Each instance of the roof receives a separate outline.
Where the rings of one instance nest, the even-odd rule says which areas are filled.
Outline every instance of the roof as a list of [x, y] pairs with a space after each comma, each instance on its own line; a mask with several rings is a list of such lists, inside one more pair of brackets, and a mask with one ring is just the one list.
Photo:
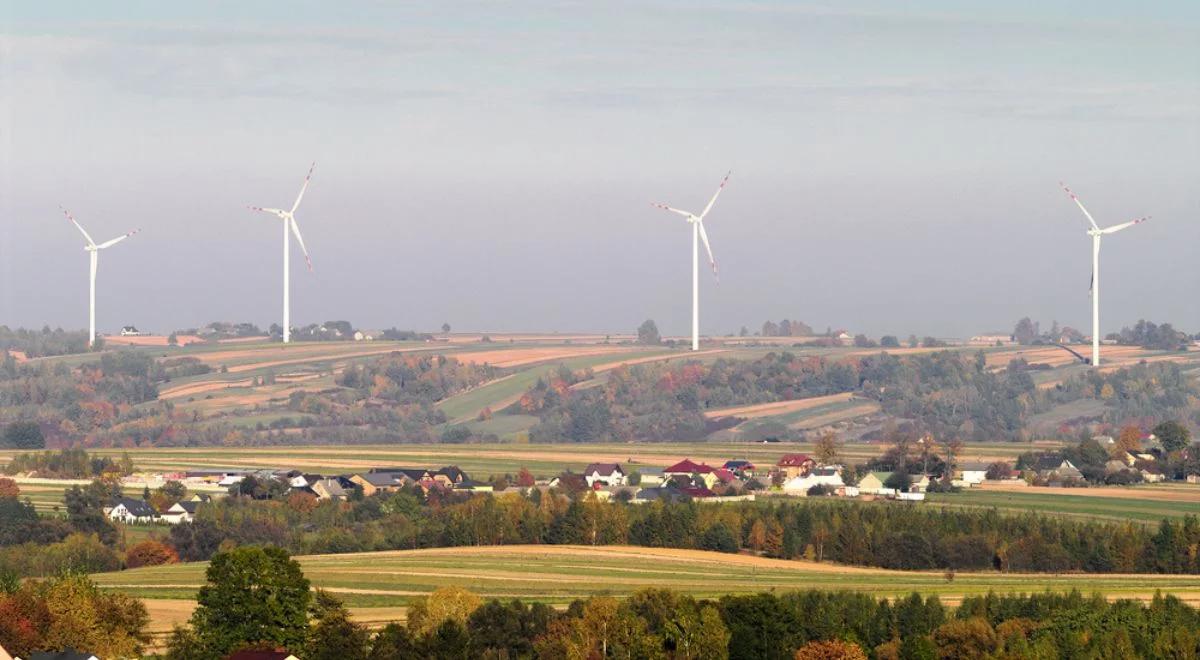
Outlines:
[[733, 460], [726, 461], [723, 467], [729, 470], [739, 470], [754, 469], [754, 465], [751, 461], [743, 459], [735, 459]]
[[559, 486], [574, 491], [581, 491], [589, 489], [588, 483], [583, 475], [566, 472], [557, 477]]
[[722, 482], [729, 482], [737, 480], [737, 476], [730, 470], [725, 468], [721, 468], [714, 471], [714, 475]]
[[1060, 455], [1055, 455], [1044, 455], [1039, 457], [1036, 462], [1035, 467], [1036, 470], [1055, 470], [1060, 468], [1064, 462], [1064, 458]]
[[152, 517], [156, 515], [156, 511], [145, 500], [123, 497], [114, 501], [113, 508], [123, 505], [130, 515], [137, 517]]
[[786, 454], [781, 457], [777, 463], [777, 466], [782, 467], [800, 467], [809, 462], [815, 462], [812, 458], [805, 454]]
[[714, 492], [707, 488], [701, 487], [690, 487], [679, 489], [681, 493], [693, 498], [706, 498], [715, 496]]
[[456, 482], [466, 480], [468, 479], [467, 474], [457, 466], [444, 466], [432, 474], [437, 475], [443, 475]]
[[398, 476], [400, 474], [396, 472], [368, 472], [357, 475], [364, 481], [370, 485], [376, 487], [394, 486], [399, 484]]
[[167, 511], [174, 511], [177, 507], [189, 514], [195, 515], [197, 507], [201, 502], [188, 500], [178, 502]]
[[624, 475], [624, 471], [618, 463], [592, 463], [585, 468], [584, 473], [586, 475], [597, 473], [601, 476], [610, 476], [616, 473]]
[[874, 471], [876, 472], [871, 472], [866, 476], [873, 476], [877, 479], [882, 483], [887, 481], [895, 473], [890, 471], [886, 472], [882, 471]]
[[685, 473], [689, 474], [696, 473], [709, 473], [713, 471], [713, 468], [705, 464], [697, 464], [689, 459], [685, 459], [664, 469], [664, 473]]
[[836, 468], [826, 467], [818, 468], [813, 470], [812, 474], [816, 476], [823, 476], [827, 477], [831, 476], [835, 476], [839, 474], [839, 472]]
[[327, 494], [331, 496], [338, 497], [345, 496], [346, 493], [339, 480], [335, 478], [330, 478], [326, 479], [320, 479], [310, 485], [314, 488], [321, 485]]

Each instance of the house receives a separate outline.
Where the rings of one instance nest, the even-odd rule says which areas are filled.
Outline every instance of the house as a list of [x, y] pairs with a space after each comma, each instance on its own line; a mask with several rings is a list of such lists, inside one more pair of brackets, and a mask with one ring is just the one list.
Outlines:
[[727, 460], [723, 467], [733, 473], [742, 475], [746, 477], [750, 477], [754, 476], [755, 465], [751, 461], [743, 459]]
[[929, 475], [922, 474], [919, 479], [914, 477], [912, 480], [908, 492], [913, 493], [923, 493], [927, 491], [931, 483]]
[[803, 476], [797, 476], [785, 481], [782, 487], [783, 491], [790, 495], [807, 495], [808, 491], [815, 486], [829, 486], [835, 489], [839, 489], [845, 486], [842, 476], [835, 468], [817, 468]]
[[639, 485], [643, 487], [651, 487], [664, 484], [664, 472], [662, 468], [643, 466], [635, 470], [639, 477]]
[[1009, 345], [1015, 343], [1011, 335], [1000, 333], [992, 333], [973, 336], [968, 341], [969, 345], [982, 346]]
[[896, 490], [885, 485], [888, 480], [892, 477], [893, 472], [871, 472], [860, 479], [858, 486], [860, 493], [865, 494], [890, 496], [895, 494]]
[[592, 463], [587, 466], [583, 473], [589, 487], [594, 487], [598, 484], [609, 487], [626, 485], [626, 475], [619, 463]]
[[1071, 479], [1082, 479], [1082, 473], [1068, 460], [1059, 455], [1050, 454], [1039, 457], [1034, 465], [1034, 469], [1040, 478], [1050, 481], [1061, 481]]
[[202, 502], [191, 500], [178, 502], [168, 509], [161, 517], [163, 521], [169, 524], [179, 524], [185, 522], [193, 522], [197, 508]]
[[677, 463], [663, 469], [664, 478], [669, 479], [670, 477], [678, 475], [689, 476], [693, 474], [708, 474], [713, 472], [713, 468], [703, 463], [698, 464], [689, 459], [685, 459]]
[[316, 474], [289, 474], [287, 478], [289, 485], [293, 488], [301, 488], [310, 487], [311, 485], [324, 478], [322, 475]]
[[129, 325], [130, 326], [125, 326], [121, 329], [120, 334], [122, 336], [139, 336], [142, 334], [135, 326]]
[[155, 522], [158, 514], [145, 500], [123, 497], [114, 501], [111, 507], [105, 507], [105, 513], [110, 520], [122, 522], [128, 524], [138, 524]]
[[1125, 451], [1122, 458], [1127, 465], [1131, 466], [1135, 465], [1138, 461], [1154, 462], [1156, 458], [1153, 454], [1143, 451]]
[[778, 471], [784, 474], [787, 479], [794, 478], [798, 476], [806, 476], [816, 465], [815, 460], [805, 454], [785, 454], [778, 461], [776, 465]]
[[725, 468], [719, 468], [712, 473], [715, 478], [717, 483], [728, 485], [740, 482], [740, 477], [732, 471]]
[[433, 479], [447, 486], [452, 486], [469, 480], [468, 475], [456, 466], [445, 466], [430, 475]]
[[406, 480], [402, 474], [394, 472], [369, 472], [351, 475], [350, 480], [354, 485], [362, 490], [364, 496], [369, 497], [381, 492], [396, 492], [405, 485]]
[[567, 492], [574, 493], [590, 490], [594, 490], [583, 475], [576, 474], [569, 472], [565, 472], [551, 479], [547, 484], [548, 488], [555, 488], [563, 490]]
[[972, 487], [982, 484], [986, 479], [987, 472], [989, 467], [987, 463], [979, 462], [967, 462], [958, 467], [951, 482], [955, 487]]
[[492, 485], [488, 483], [471, 481], [467, 480], [458, 483], [453, 486], [454, 490], [458, 491], [474, 493], [491, 493], [494, 489]]
[[336, 478], [326, 478], [315, 481], [308, 487], [319, 500], [343, 500], [347, 498], [349, 493], [340, 480]]

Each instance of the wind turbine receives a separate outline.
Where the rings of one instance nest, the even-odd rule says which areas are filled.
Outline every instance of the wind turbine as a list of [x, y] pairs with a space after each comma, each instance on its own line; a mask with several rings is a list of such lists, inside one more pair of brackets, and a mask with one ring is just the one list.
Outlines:
[[716, 191], [704, 209], [698, 216], [690, 212], [678, 209], [660, 203], [652, 203], [652, 206], [684, 216], [692, 226], [692, 247], [693, 275], [692, 280], [693, 298], [692, 321], [692, 350], [696, 352], [699, 348], [699, 241], [702, 240], [709, 257], [710, 263], [715, 277], [717, 277], [717, 267], [703, 223], [704, 219], [712, 208], [719, 195], [725, 186], [731, 173], [725, 175]]
[[1149, 216], [1106, 228], [1100, 228], [1074, 192], [1069, 189], [1066, 185], [1060, 182], [1062, 188], [1080, 208], [1090, 224], [1091, 228], [1086, 231], [1092, 237], [1093, 247], [1093, 259], [1090, 292], [1092, 300], [1092, 353], [1091, 362], [1092, 366], [1099, 366], [1100, 360], [1099, 296], [1100, 292], [1100, 275], [1099, 258], [1102, 236], [1115, 233], [1147, 220]]
[[283, 220], [283, 343], [290, 343], [289, 266], [290, 246], [289, 239], [289, 231], [294, 234], [304, 255], [308, 270], [312, 272], [312, 264], [296, 222], [294, 215], [308, 186], [315, 163], [314, 162], [305, 178], [298, 195], [291, 209], [287, 210], [249, 206], [251, 210], [272, 214]]
[[84, 248], [90, 255], [89, 300], [89, 348], [94, 346], [96, 333], [95, 326], [95, 302], [96, 280], [98, 261], [98, 251], [110, 247], [137, 233], [141, 229], [136, 229], [126, 234], [97, 245], [87, 232], [67, 210], [60, 206], [64, 214], [78, 229], [84, 237], [87, 243]]

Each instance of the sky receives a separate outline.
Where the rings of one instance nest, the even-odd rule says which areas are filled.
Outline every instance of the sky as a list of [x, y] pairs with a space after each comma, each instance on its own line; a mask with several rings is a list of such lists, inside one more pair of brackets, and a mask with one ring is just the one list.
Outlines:
[[864, 333], [956, 337], [1011, 328], [1021, 316], [1088, 329], [1090, 252], [1086, 221], [1057, 185], [1066, 180], [1104, 227], [1149, 214], [1152, 221], [1105, 239], [1102, 254], [1102, 331], [1111, 332], [1145, 318], [1200, 332], [1200, 5], [1192, 2], [619, 2], [299, 2], [4, 3], [0, 11], [0, 325], [86, 327], [87, 261], [82, 238], [58, 210], [67, 206], [99, 242], [138, 227], [141, 233], [99, 255], [98, 328], [112, 333], [126, 323], [163, 333], [220, 319], [269, 325], [281, 320], [281, 221], [246, 210], [246, 205], [289, 207], [311, 162], [316, 170], [297, 218], [315, 268], [309, 274], [295, 245], [291, 262], [293, 324], [345, 319], [360, 327], [494, 331], [631, 332], [647, 317], [670, 335], [690, 331], [691, 235], [683, 218], [650, 207], [655, 200], [698, 212], [728, 169], [734, 173], [706, 222], [721, 276], [701, 273], [701, 331], [721, 334], [783, 318]]

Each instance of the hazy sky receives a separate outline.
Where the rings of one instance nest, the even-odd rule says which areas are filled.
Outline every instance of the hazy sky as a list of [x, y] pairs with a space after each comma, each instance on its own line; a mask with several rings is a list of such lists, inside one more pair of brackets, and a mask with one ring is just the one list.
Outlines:
[[99, 242], [139, 226], [144, 232], [100, 255], [98, 325], [108, 332], [127, 322], [160, 332], [222, 318], [268, 325], [281, 319], [280, 221], [246, 211], [245, 204], [289, 207], [311, 160], [317, 168], [298, 218], [316, 268], [310, 275], [293, 251], [292, 318], [295, 324], [345, 318], [360, 326], [502, 330], [630, 331], [649, 316], [667, 333], [685, 333], [690, 323], [690, 231], [682, 219], [649, 207], [653, 200], [699, 211], [727, 169], [734, 175], [706, 224], [721, 268], [721, 283], [702, 278], [702, 331], [725, 332], [784, 317], [865, 332], [957, 336], [1010, 327], [1021, 316], [1088, 328], [1090, 247], [1083, 218], [1056, 185], [1066, 179], [1104, 226], [1151, 213], [1153, 221], [1106, 239], [1102, 256], [1104, 332], [1144, 317], [1200, 331], [1200, 2], [672, 2], [451, 3], [439, 2], [3, 3], [0, 23], [0, 324], [86, 326], [87, 262], [81, 238], [57, 210], [66, 204]]

